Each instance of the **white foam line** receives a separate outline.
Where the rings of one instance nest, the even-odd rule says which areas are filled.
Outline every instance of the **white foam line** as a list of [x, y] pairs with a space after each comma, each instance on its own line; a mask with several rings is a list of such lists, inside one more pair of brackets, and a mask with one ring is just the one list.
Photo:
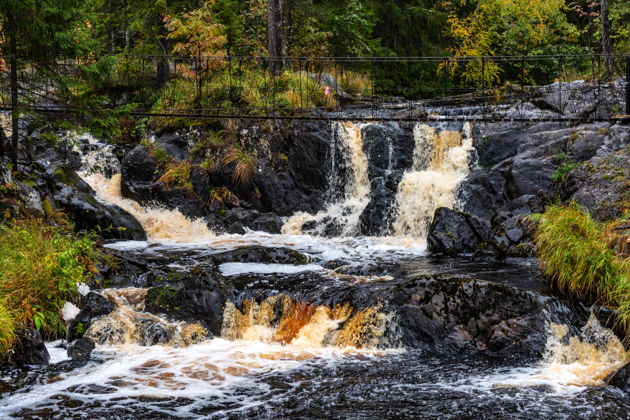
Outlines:
[[309, 271], [318, 272], [327, 271], [324, 267], [314, 264], [300, 265], [278, 264], [246, 263], [224, 263], [219, 266], [221, 273], [225, 276], [233, 276], [247, 273], [260, 274], [295, 274]]

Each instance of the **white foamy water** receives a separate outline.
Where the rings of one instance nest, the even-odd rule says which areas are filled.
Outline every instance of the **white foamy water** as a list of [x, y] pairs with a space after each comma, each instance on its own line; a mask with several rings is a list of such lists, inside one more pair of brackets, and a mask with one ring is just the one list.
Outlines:
[[592, 313], [589, 321], [582, 329], [579, 336], [568, 337], [568, 326], [550, 323], [548, 327], [548, 335], [543, 360], [537, 365], [525, 367], [509, 368], [484, 376], [470, 378], [457, 386], [462, 389], [472, 388], [489, 390], [499, 388], [515, 388], [544, 387], [559, 395], [575, 395], [590, 386], [599, 386], [604, 384], [607, 379], [627, 362], [627, 358], [624, 346], [611, 330], [604, 328]]
[[[331, 161], [332, 165], [329, 182], [330, 189], [343, 188], [344, 193], [342, 199], [337, 199], [328, 204], [327, 208], [314, 215], [302, 212], [296, 213], [287, 220], [281, 231], [285, 234], [301, 234], [303, 230], [303, 225], [308, 222], [320, 222], [329, 219], [342, 228], [339, 236], [345, 237], [357, 234], [362, 213], [369, 203], [370, 187], [370, 181], [368, 175], [368, 160], [363, 148], [363, 142], [360, 125], [347, 122], [333, 124], [334, 130]], [[343, 154], [342, 159], [350, 173], [346, 180], [339, 179], [339, 172], [334, 165], [338, 165], [336, 154], [338, 141]], [[314, 229], [319, 234], [323, 234], [321, 224]], [[336, 191], [331, 191], [330, 195], [335, 196]]]
[[[217, 407], [213, 415], [221, 414], [221, 407], [229, 406], [233, 409], [259, 404], [274, 399], [274, 391], [263, 381], [265, 374], [284, 372], [311, 365], [328, 366], [353, 357], [371, 358], [380, 357], [387, 353], [383, 351], [330, 348], [293, 347], [254, 341], [216, 339], [184, 348], [174, 348], [162, 346], [141, 347], [135, 346], [99, 347], [95, 352], [95, 357], [101, 359], [103, 363], [91, 363], [84, 367], [69, 373], [62, 373], [54, 382], [34, 386], [25, 394], [15, 394], [2, 400], [3, 414], [14, 413], [23, 408], [47, 407], [54, 410], [55, 402], [62, 398], [85, 402], [108, 402], [127, 407], [153, 407], [166, 416], [196, 417], [194, 410], [210, 404]], [[161, 401], [176, 401], [176, 404], [160, 405]]]
[[325, 271], [325, 268], [319, 265], [315, 264], [298, 265], [282, 264], [245, 263], [224, 263], [219, 266], [219, 269], [224, 276], [231, 276], [249, 273], [256, 274], [295, 274], [310, 271]]
[[392, 262], [426, 255], [426, 241], [409, 238], [385, 237], [363, 237], [329, 238], [307, 235], [277, 235], [258, 232], [250, 232], [243, 235], [221, 235], [201, 241], [191, 242], [179, 242], [125, 241], [105, 245], [110, 248], [123, 251], [147, 253], [158, 253], [171, 250], [192, 251], [200, 255], [206, 253], [210, 255], [247, 246], [283, 247], [296, 250], [323, 261], [332, 261], [343, 260], [346, 264], [359, 265], [369, 262], [387, 261]]
[[100, 173], [81, 173], [80, 175], [95, 191], [99, 200], [106, 204], [115, 204], [133, 215], [141, 224], [145, 230], [149, 239], [156, 240], [178, 242], [194, 242], [216, 237], [203, 220], [192, 220], [183, 215], [179, 210], [170, 210], [158, 206], [152, 207], [145, 207], [133, 200], [123, 197], [121, 193], [121, 174], [117, 173], [110, 178]]
[[466, 123], [462, 133], [451, 131], [441, 131], [424, 124], [418, 124], [414, 129], [415, 144], [412, 169], [405, 173], [399, 185], [396, 200], [396, 214], [393, 226], [393, 231], [396, 236], [410, 236], [422, 238], [427, 238], [428, 230], [436, 209], [441, 207], [454, 208], [457, 189], [469, 172], [469, 153], [473, 149], [470, 123]]
[[49, 342], [45, 343], [45, 345], [50, 357], [49, 362], [51, 364], [55, 364], [69, 359], [66, 348], [63, 347], [65, 343], [63, 340], [56, 340], [58, 341]]

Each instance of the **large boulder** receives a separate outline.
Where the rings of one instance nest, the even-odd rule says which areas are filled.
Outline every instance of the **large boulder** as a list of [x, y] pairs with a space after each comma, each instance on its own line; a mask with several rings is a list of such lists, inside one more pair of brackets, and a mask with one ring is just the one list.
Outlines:
[[146, 240], [147, 236], [142, 226], [130, 213], [115, 205], [103, 204], [95, 198], [95, 193], [90, 186], [86, 183], [73, 171], [62, 165], [54, 170], [53, 178], [55, 185], [53, 198], [56, 205], [65, 211], [74, 222], [77, 229], [86, 230], [96, 230], [101, 237], [108, 239]]
[[83, 307], [75, 319], [72, 320], [68, 328], [68, 336], [69, 340], [73, 340], [77, 338], [81, 338], [91, 324], [93, 320], [110, 313], [114, 310], [114, 306], [109, 302], [107, 298], [100, 294], [93, 292], [91, 292], [84, 298]]
[[223, 318], [223, 311], [226, 300], [226, 289], [216, 276], [202, 269], [194, 270], [189, 276], [182, 280], [163, 287], [156, 287], [149, 289], [147, 293], [145, 310], [150, 313], [159, 314], [165, 314], [179, 321], [192, 322], [199, 322], [210, 332], [215, 335], [220, 335]]
[[434, 218], [430, 226], [427, 240], [429, 252], [451, 255], [455, 255], [461, 253], [472, 253], [485, 250], [492, 246], [492, 237], [489, 223], [479, 219], [477, 217], [446, 208], [438, 208], [435, 213]]
[[13, 350], [12, 361], [18, 365], [48, 365], [50, 358], [50, 356], [41, 335], [37, 330], [25, 328], [18, 331], [16, 344]]
[[121, 173], [122, 177], [121, 184], [121, 191], [124, 196], [139, 202], [145, 202], [151, 199], [151, 187], [160, 175], [158, 164], [144, 145], [140, 144], [126, 154], [122, 162], [122, 168]]

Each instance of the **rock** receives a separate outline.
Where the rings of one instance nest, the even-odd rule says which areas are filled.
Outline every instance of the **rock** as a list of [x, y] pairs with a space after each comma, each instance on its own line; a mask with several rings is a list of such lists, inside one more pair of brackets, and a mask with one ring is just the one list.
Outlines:
[[630, 199], [630, 185], [628, 181], [630, 177], [630, 153], [627, 149], [602, 156], [597, 156], [570, 172], [562, 186], [562, 197], [567, 200], [571, 198], [583, 206], [598, 220], [609, 220], [621, 217], [625, 201]]
[[75, 361], [80, 362], [86, 362], [89, 360], [91, 353], [94, 349], [95, 345], [94, 341], [88, 338], [80, 338], [74, 342], [67, 352], [69, 357]]
[[16, 365], [48, 365], [50, 357], [41, 335], [37, 330], [25, 328], [18, 331], [16, 344], [13, 351], [12, 360]]
[[247, 246], [227, 251], [212, 255], [212, 259], [216, 264], [220, 264], [230, 262], [247, 262], [269, 264], [282, 264], [301, 265], [313, 262], [313, 258], [303, 254], [295, 250], [287, 248], [258, 246]]
[[628, 363], [616, 372], [608, 381], [608, 385], [617, 387], [629, 393], [630, 393], [630, 363]]
[[[177, 132], [168, 132], [166, 133], [161, 133], [155, 137], [154, 142], [155, 146], [167, 152], [171, 156], [178, 160], [186, 160], [189, 155], [189, 150], [192, 139], [185, 135], [181, 135]], [[188, 134], [194, 134], [193, 132]]]
[[123, 196], [130, 198], [141, 203], [145, 202], [151, 198], [151, 186], [157, 180], [160, 175], [158, 165], [149, 152], [143, 145], [139, 145], [126, 154], [122, 162], [121, 177], [121, 192]]
[[428, 250], [433, 253], [438, 253], [450, 255], [455, 255], [461, 253], [471, 253], [479, 251], [486, 248], [493, 242], [489, 224], [473, 216], [460, 212], [446, 208], [440, 208], [436, 210], [434, 218], [430, 226], [427, 240], [428, 246]]
[[100, 236], [106, 239], [146, 240], [146, 234], [140, 223], [129, 213], [117, 206], [103, 204], [95, 198], [95, 193], [90, 186], [86, 183], [73, 171], [66, 167], [61, 166], [54, 170], [53, 178], [56, 183], [56, 190], [53, 197], [56, 205], [63, 209], [73, 220], [77, 229], [86, 230], [96, 230]]
[[360, 216], [361, 229], [361, 233], [368, 236], [377, 236], [388, 232], [391, 226], [391, 215], [394, 210], [394, 207], [398, 185], [402, 176], [402, 172], [397, 172], [385, 177], [374, 178], [371, 183], [371, 190], [370, 201]]
[[200, 322], [211, 334], [220, 335], [223, 317], [223, 311], [226, 300], [226, 294], [222, 285], [215, 276], [199, 269], [183, 280], [168, 286], [149, 289], [147, 293], [145, 311], [156, 314], [165, 314], [179, 321], [194, 322]]
[[281, 217], [272, 213], [262, 214], [262, 215], [254, 220], [250, 225], [253, 230], [276, 234], [280, 234], [284, 223]]
[[54, 197], [56, 205], [63, 209], [75, 223], [75, 227], [80, 230], [95, 230], [102, 238], [109, 239], [146, 240], [147, 237], [141, 224], [130, 214], [117, 206], [111, 205], [105, 205], [98, 202], [93, 195], [84, 193], [76, 190], [68, 186], [64, 186]]
[[518, 242], [523, 236], [523, 232], [521, 229], [517, 228], [512, 228], [514, 229], [509, 229], [506, 233], [506, 237], [512, 242]]
[[84, 333], [91, 324], [94, 319], [109, 314], [114, 310], [114, 306], [103, 296], [94, 292], [89, 292], [85, 298], [83, 307], [81, 311], [73, 321], [69, 324], [68, 332], [69, 340], [82, 337]]

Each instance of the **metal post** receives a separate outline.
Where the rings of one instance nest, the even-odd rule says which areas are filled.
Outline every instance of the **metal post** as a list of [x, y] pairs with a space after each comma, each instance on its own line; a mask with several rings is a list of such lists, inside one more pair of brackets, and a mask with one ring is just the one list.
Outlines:
[[630, 57], [627, 57], [626, 60], [626, 116], [630, 115]]

